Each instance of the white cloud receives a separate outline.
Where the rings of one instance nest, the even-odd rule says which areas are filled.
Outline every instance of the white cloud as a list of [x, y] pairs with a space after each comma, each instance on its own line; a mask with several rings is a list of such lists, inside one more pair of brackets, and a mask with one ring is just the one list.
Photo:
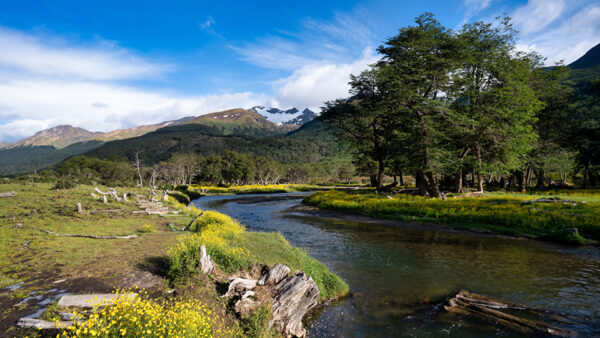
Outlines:
[[171, 66], [164, 64], [150, 62], [140, 59], [125, 49], [112, 46], [108, 43], [99, 43], [93, 46], [85, 47], [75, 47], [64, 41], [49, 36], [39, 37], [0, 27], [0, 69], [24, 72], [37, 75], [57, 77], [75, 77], [83, 79], [102, 80], [115, 80], [139, 78], [159, 75], [169, 70]]
[[213, 16], [208, 16], [205, 21], [204, 21], [199, 24], [202, 29], [207, 29], [214, 25], [217, 22], [211, 17]]
[[339, 63], [317, 62], [306, 65], [295, 71], [288, 77], [279, 80], [274, 83], [278, 89], [276, 97], [277, 102], [283, 107], [307, 107], [318, 112], [324, 101], [331, 100], [348, 96], [350, 87], [348, 84], [351, 74], [358, 74], [367, 68], [369, 64], [375, 63], [379, 57], [373, 54], [372, 49], [366, 48], [360, 58], [350, 63]]
[[463, 2], [463, 6], [467, 8], [467, 12], [469, 12], [469, 15], [475, 13], [482, 11], [490, 6], [492, 0], [464, 0]]
[[272, 35], [256, 39], [255, 41], [230, 47], [239, 53], [243, 60], [260, 67], [295, 71], [304, 66], [320, 62], [343, 63], [351, 62], [359, 56], [364, 48], [375, 43], [373, 34], [363, 15], [360, 20], [355, 16], [336, 13], [331, 21], [308, 19], [303, 21], [299, 33], [282, 32], [278, 35]]
[[517, 48], [521, 50], [534, 50], [548, 58], [547, 64], [550, 65], [561, 60], [568, 64], [574, 61], [600, 42], [600, 5], [592, 4], [577, 11], [571, 17], [565, 18], [554, 28], [532, 36], [527, 36], [519, 41]]
[[529, 0], [529, 2], [524, 6], [517, 9], [512, 15], [515, 24], [523, 35], [528, 35], [542, 30], [559, 18], [565, 9], [565, 0]]
[[129, 87], [100, 83], [76, 81], [63, 81], [34, 78], [16, 80], [0, 76], [0, 102], [5, 112], [10, 113], [12, 121], [5, 123], [0, 122], [0, 141], [14, 141], [31, 135], [40, 130], [62, 124], [69, 124], [93, 131], [107, 131], [139, 125], [156, 123], [191, 115], [195, 116], [236, 107], [249, 107], [267, 102], [266, 96], [248, 92], [216, 95], [186, 96], [165, 95]]

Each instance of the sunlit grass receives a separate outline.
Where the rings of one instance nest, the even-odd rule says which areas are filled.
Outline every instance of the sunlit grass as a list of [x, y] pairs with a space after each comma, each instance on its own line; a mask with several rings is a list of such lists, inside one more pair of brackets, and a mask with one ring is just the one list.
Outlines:
[[[447, 200], [400, 194], [392, 197], [370, 193], [350, 193], [338, 191], [317, 192], [304, 200], [307, 203], [325, 209], [337, 210], [367, 216], [380, 218], [445, 223], [457, 228], [473, 228], [487, 230], [503, 234], [518, 236], [526, 235], [531, 237], [569, 243], [582, 243], [584, 238], [596, 241], [600, 240], [600, 203], [595, 202], [600, 195], [596, 192], [588, 191], [563, 197], [582, 202], [575, 205], [568, 203], [543, 203], [523, 204], [526, 200], [538, 198], [543, 196], [512, 193], [494, 193], [483, 196], [457, 199], [451, 198]], [[577, 228], [581, 236], [574, 235], [570, 228]], [[550, 192], [543, 195], [552, 195]]]
[[212, 186], [203, 186], [193, 185], [189, 187], [189, 190], [212, 194], [249, 194], [272, 193], [284, 193], [306, 191], [316, 190], [320, 188], [314, 185], [292, 184], [278, 184], [276, 185], [245, 185], [224, 187]]

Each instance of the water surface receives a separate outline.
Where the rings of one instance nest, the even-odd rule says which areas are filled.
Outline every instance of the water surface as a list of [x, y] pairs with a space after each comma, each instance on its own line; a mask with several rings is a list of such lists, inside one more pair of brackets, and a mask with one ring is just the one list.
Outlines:
[[351, 294], [349, 298], [334, 302], [314, 312], [307, 321], [310, 336], [368, 337], [425, 336], [512, 336], [516, 334], [503, 328], [445, 312], [441, 305], [450, 296], [462, 289], [496, 298], [575, 315], [584, 322], [571, 327], [586, 336], [600, 336], [600, 250], [593, 248], [574, 248], [534, 241], [498, 238], [428, 229], [334, 220], [307, 215], [293, 210], [305, 194], [285, 194], [288, 199], [272, 200], [267, 195], [239, 196], [205, 196], [193, 202], [201, 209], [213, 209], [227, 214], [243, 223], [249, 230], [281, 232], [292, 244], [306, 249], [311, 256], [322, 262], [349, 284]]

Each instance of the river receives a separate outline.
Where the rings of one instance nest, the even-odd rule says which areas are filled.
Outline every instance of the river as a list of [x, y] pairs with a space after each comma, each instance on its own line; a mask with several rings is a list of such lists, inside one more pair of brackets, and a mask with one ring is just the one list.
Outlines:
[[582, 322], [568, 327], [588, 336], [600, 336], [600, 249], [588, 247], [575, 248], [540, 242], [443, 231], [433, 228], [421, 228], [342, 221], [312, 216], [295, 210], [306, 194], [276, 194], [286, 198], [272, 199], [266, 197], [275, 195], [229, 196], [206, 196], [192, 202], [199, 208], [215, 210], [227, 214], [241, 222], [251, 231], [280, 231], [293, 245], [305, 248], [310, 255], [322, 262], [349, 284], [351, 296], [318, 309], [306, 320], [309, 336], [346, 337], [448, 336], [455, 337], [508, 336], [517, 334], [501, 327], [445, 312], [441, 305], [450, 296], [462, 289], [496, 298], [566, 313], [582, 318]]

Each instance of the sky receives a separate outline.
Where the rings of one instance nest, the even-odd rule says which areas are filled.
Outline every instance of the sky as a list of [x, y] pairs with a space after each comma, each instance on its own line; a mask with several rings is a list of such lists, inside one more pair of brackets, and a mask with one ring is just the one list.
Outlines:
[[546, 57], [548, 66], [561, 60], [568, 64], [600, 42], [600, 0], [453, 0], [387, 1], [377, 0], [313, 1], [148, 1], [94, 1], [90, 0], [60, 1], [0, 0], [0, 142], [14, 142], [41, 130], [63, 124], [68, 124], [94, 131], [107, 131], [208, 113], [237, 107], [248, 108], [258, 105], [285, 109], [293, 107], [318, 111], [325, 101], [347, 96], [349, 75], [359, 73], [378, 59], [376, 48], [401, 28], [412, 24], [416, 16], [430, 11], [447, 28], [458, 29], [464, 24], [480, 20], [490, 22], [499, 16], [509, 15], [520, 32], [517, 47], [521, 50], [534, 50]]

